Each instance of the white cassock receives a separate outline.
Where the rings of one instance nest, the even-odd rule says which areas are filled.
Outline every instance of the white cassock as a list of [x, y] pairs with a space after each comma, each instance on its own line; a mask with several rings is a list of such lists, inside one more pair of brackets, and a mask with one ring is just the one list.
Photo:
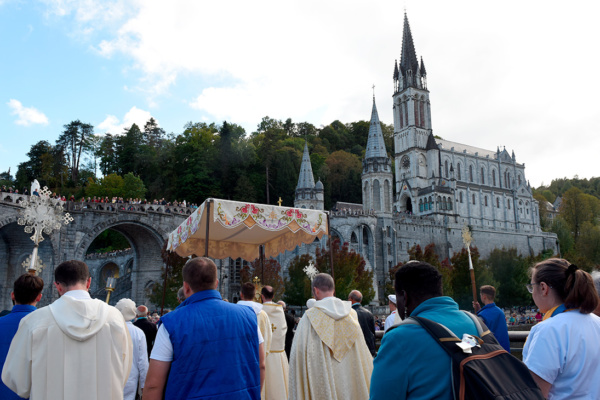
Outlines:
[[139, 388], [143, 388], [145, 384], [145, 381], [149, 365], [146, 338], [144, 332], [139, 328], [133, 325], [131, 321], [126, 322], [132, 340], [133, 350], [133, 358], [131, 371], [128, 379], [125, 385], [124, 392], [124, 400], [134, 400]]
[[325, 399], [350, 400], [354, 399], [361, 400], [369, 398], [370, 380], [373, 367], [373, 359], [365, 343], [356, 313], [351, 307], [351, 303], [333, 297], [329, 297], [315, 302], [314, 306], [305, 312], [297, 327], [290, 355], [290, 363], [289, 400], [312, 400]]
[[397, 312], [395, 309], [386, 319], [384, 325], [384, 332], [388, 330], [390, 328], [395, 324], [395, 320]]
[[[257, 316], [257, 321], [258, 327], [262, 336], [264, 340], [264, 350], [266, 354], [266, 359], [268, 356], [270, 351], [272, 339], [272, 330], [271, 323], [267, 314], [263, 309], [263, 305], [259, 303], [253, 301], [249, 301], [241, 300], [237, 304], [251, 307], [255, 312]], [[266, 384], [264, 384], [261, 393], [261, 399], [265, 400], [265, 394]], [[265, 370], [265, 375], [267, 374]]]
[[287, 399], [288, 395], [289, 365], [285, 349], [285, 340], [287, 329], [287, 325], [283, 308], [281, 305], [270, 302], [263, 303], [263, 311], [266, 312], [271, 323], [272, 333], [272, 337], [270, 349], [266, 359], [265, 396], [266, 400], [276, 400]]
[[45, 399], [79, 400], [83, 398], [91, 400], [123, 400], [124, 387], [130, 373], [132, 362], [132, 344], [129, 332], [121, 312], [100, 300], [92, 299], [87, 291], [74, 290], [66, 293], [50, 305], [32, 312], [21, 320], [18, 331], [12, 341], [2, 373], [2, 380], [7, 386], [21, 397], [34, 400]]

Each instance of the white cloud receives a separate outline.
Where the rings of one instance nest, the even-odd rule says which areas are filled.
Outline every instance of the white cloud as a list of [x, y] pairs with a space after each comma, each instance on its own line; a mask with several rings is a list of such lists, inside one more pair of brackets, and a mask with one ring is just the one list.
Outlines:
[[96, 126], [96, 133], [101, 133], [122, 134], [125, 130], [130, 128], [134, 123], [137, 124], [140, 129], [143, 130], [145, 124], [152, 116], [150, 112], [138, 108], [134, 106], [124, 116], [122, 121], [117, 117], [113, 115], [108, 115], [101, 123]]
[[[101, 57], [130, 60], [123, 68], [124, 75], [135, 78], [126, 86], [147, 95], [149, 107], [158, 107], [167, 99], [186, 103], [203, 117], [226, 119], [253, 130], [263, 116], [309, 122], [319, 126], [337, 119], [347, 122], [370, 118], [371, 85], [375, 83], [378, 109], [383, 123], [392, 123], [392, 75], [394, 59], [400, 58], [404, 4], [392, 0], [367, 3], [360, 0], [285, 2], [279, 0], [214, 2], [191, 0], [168, 2], [157, 0], [46, 0], [55, 15], [73, 15], [78, 29], [105, 30], [91, 43]], [[422, 55], [427, 68], [434, 132], [446, 139], [494, 150], [502, 145], [515, 150], [518, 162], [525, 162], [533, 185], [560, 176], [591, 176], [595, 174], [593, 136], [588, 127], [598, 126], [595, 94], [600, 90], [600, 77], [595, 70], [600, 61], [598, 52], [593, 51], [600, 27], [595, 20], [600, 4], [594, 1], [569, 4], [555, 0], [526, 2], [511, 0], [500, 3], [467, 0], [460, 2], [407, 0], [406, 5], [418, 57]], [[573, 161], [568, 163], [547, 162], [557, 152]], [[198, 87], [196, 94], [178, 95], [176, 89], [191, 86]]]
[[11, 114], [19, 117], [15, 122], [15, 124], [25, 126], [30, 126], [36, 124], [44, 125], [48, 125], [49, 121], [45, 114], [39, 111], [33, 107], [24, 107], [20, 101], [11, 98], [7, 104], [12, 111]]

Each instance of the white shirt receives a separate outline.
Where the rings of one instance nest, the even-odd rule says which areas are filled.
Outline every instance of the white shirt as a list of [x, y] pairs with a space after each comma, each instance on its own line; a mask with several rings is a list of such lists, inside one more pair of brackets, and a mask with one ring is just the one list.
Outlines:
[[67, 292], [62, 296], [66, 296], [71, 297], [78, 300], [88, 300], [92, 299], [88, 291], [84, 290], [72, 290]]
[[600, 359], [600, 317], [593, 314], [583, 314], [576, 310], [561, 313], [536, 325], [532, 329], [523, 350], [523, 361], [530, 370], [552, 385], [548, 399], [600, 399], [600, 369], [597, 364]]
[[386, 319], [384, 325], [384, 332], [386, 331], [394, 325], [394, 322], [397, 311], [395, 309]]
[[131, 372], [124, 388], [124, 400], [134, 400], [138, 389], [138, 380], [139, 382], [139, 387], [143, 388], [144, 386], [149, 363], [147, 353], [147, 345], [144, 332], [139, 328], [133, 325], [131, 321], [126, 322], [126, 323], [129, 330], [133, 346], [133, 355]]
[[[171, 342], [169, 333], [162, 323], [159, 328], [155, 339], [154, 346], [151, 353], [150, 358], [160, 361], [171, 362], [173, 359], [173, 347]], [[259, 328], [257, 325], [258, 339], [258, 345], [262, 344], [264, 340]]]

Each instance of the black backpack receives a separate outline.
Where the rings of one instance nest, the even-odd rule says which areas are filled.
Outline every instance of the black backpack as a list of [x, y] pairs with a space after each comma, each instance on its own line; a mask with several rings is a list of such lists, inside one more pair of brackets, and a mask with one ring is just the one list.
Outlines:
[[420, 317], [410, 317], [423, 327], [440, 345], [450, 356], [452, 360], [452, 380], [454, 400], [508, 399], [512, 400], [545, 399], [541, 391], [533, 379], [527, 366], [509, 353], [499, 344], [494, 336], [479, 318], [470, 313], [465, 312], [474, 322], [477, 327], [479, 337], [475, 337], [481, 347], [471, 347], [472, 354], [465, 353], [455, 344], [462, 341], [443, 325], [428, 319]]

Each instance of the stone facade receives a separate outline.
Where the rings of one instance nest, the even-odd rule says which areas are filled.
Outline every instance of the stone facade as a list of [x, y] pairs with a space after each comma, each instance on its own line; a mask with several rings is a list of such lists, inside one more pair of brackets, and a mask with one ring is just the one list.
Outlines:
[[[432, 114], [425, 65], [417, 60], [408, 20], [405, 14], [401, 61], [394, 66], [393, 84], [394, 151], [395, 169], [393, 176], [390, 161], [387, 155], [374, 99], [362, 178], [363, 205], [338, 205], [331, 215], [331, 234], [337, 236], [365, 258], [367, 267], [375, 271], [374, 286], [379, 300], [383, 300], [384, 286], [388, 270], [400, 262], [409, 260], [408, 250], [415, 245], [427, 246], [433, 242], [441, 259], [449, 258], [463, 248], [461, 231], [465, 225], [471, 226], [474, 242], [483, 258], [496, 248], [516, 248], [520, 254], [534, 255], [546, 250], [559, 251], [556, 234], [542, 232], [539, 219], [539, 204], [533, 197], [531, 188], [525, 177], [525, 164], [517, 162], [513, 151], [511, 155], [505, 149], [490, 151], [433, 137]], [[285, 269], [293, 257], [300, 254], [314, 254], [317, 246], [327, 246], [325, 240], [298, 248], [294, 252], [278, 257]]]

